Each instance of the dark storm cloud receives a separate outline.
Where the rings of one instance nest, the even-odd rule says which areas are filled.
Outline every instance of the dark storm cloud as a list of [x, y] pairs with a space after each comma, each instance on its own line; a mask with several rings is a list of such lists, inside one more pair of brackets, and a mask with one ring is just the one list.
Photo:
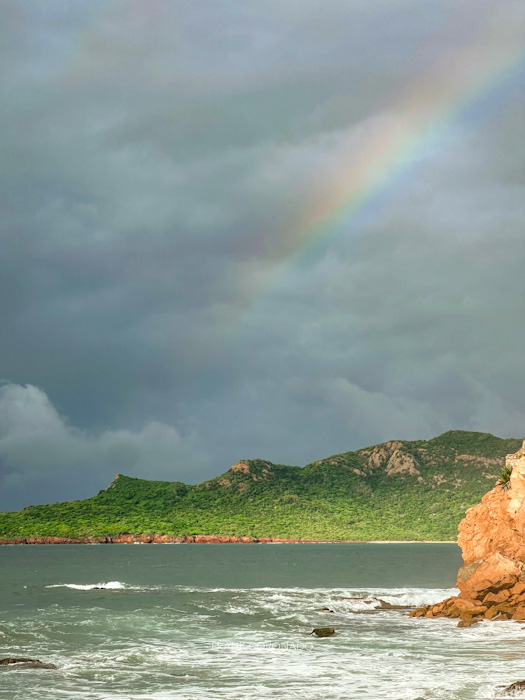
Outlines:
[[367, 138], [378, 140], [403, 119], [403, 97], [419, 90], [432, 102], [432, 76], [462, 59], [472, 42], [478, 46], [479, 70], [496, 65], [525, 21], [522, 2], [449, 2], [233, 2], [165, 3], [145, 2], [5, 3], [2, 9], [1, 209], [0, 308], [2, 319], [0, 418], [1, 508], [87, 495], [106, 485], [116, 471], [149, 477], [195, 481], [221, 472], [240, 457], [260, 457], [297, 464], [389, 438], [426, 438], [450, 428], [471, 428], [507, 435], [523, 435], [525, 408], [516, 388], [523, 383], [524, 209], [522, 54], [495, 80], [489, 70], [479, 96], [446, 117], [435, 135], [414, 152], [387, 188], [301, 256], [304, 232], [293, 225]]

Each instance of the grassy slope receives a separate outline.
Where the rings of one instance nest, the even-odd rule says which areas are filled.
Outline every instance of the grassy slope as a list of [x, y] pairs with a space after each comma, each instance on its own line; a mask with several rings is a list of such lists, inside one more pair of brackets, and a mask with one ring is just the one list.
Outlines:
[[0, 513], [0, 539], [36, 536], [59, 536], [66, 537], [115, 535], [122, 532], [139, 533], [152, 532], [176, 535], [211, 534], [264, 537], [355, 540], [378, 539], [438, 540], [455, 539], [458, 524], [467, 508], [475, 504], [492, 487], [508, 453], [518, 451], [521, 440], [503, 440], [489, 434], [452, 431], [429, 441], [397, 442], [333, 456], [302, 468], [274, 464], [261, 460], [243, 460], [239, 469], [198, 485], [190, 486], [177, 482], [149, 481], [121, 476], [96, 496], [87, 500], [29, 507], [17, 513]]

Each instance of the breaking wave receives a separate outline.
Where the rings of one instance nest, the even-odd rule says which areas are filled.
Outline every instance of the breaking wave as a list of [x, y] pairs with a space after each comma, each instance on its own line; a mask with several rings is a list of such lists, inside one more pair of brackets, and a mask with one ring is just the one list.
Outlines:
[[108, 590], [114, 590], [133, 589], [137, 587], [127, 585], [118, 581], [110, 581], [106, 583], [103, 582], [94, 584], [76, 584], [64, 583], [47, 585], [46, 588], [59, 588], [64, 587], [76, 590], [84, 590], [84, 591], [101, 589]]

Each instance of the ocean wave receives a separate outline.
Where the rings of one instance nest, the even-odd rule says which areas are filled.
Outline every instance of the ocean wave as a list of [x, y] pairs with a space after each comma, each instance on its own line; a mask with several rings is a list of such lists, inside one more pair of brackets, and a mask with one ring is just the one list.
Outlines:
[[110, 581], [106, 583], [104, 582], [93, 584], [76, 584], [64, 583], [47, 585], [46, 588], [59, 588], [64, 587], [76, 590], [84, 590], [84, 591], [101, 589], [110, 590], [136, 589], [136, 587], [125, 584], [118, 581]]
[[305, 597], [310, 600], [324, 600], [336, 603], [351, 603], [361, 608], [379, 607], [381, 600], [397, 606], [417, 607], [427, 604], [433, 603], [458, 594], [458, 589], [454, 588], [375, 588], [332, 589], [251, 589], [252, 592], [260, 596], [269, 602], [290, 602]]
[[275, 588], [231, 589], [185, 589], [184, 593], [194, 593], [198, 597], [192, 602], [196, 607], [209, 611], [242, 614], [250, 616], [262, 614], [275, 616], [280, 620], [304, 614], [306, 610], [341, 614], [371, 612], [383, 612], [388, 614], [391, 609], [387, 603], [397, 608], [415, 608], [426, 604], [438, 602], [458, 593], [456, 588], [439, 589], [435, 588], [404, 588], [390, 589], [370, 587], [366, 589], [304, 589], [295, 588], [289, 589]]
[[459, 590], [455, 588], [439, 589], [406, 588], [400, 589], [372, 589], [367, 593], [393, 605], [412, 606], [417, 607], [438, 602], [452, 596], [459, 595]]

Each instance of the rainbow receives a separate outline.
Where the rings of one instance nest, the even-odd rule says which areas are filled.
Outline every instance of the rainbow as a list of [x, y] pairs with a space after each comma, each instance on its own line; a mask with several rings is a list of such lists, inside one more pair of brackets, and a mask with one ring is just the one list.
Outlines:
[[307, 193], [299, 216], [285, 222], [280, 238], [268, 252], [270, 259], [295, 265], [325, 238], [332, 235], [344, 224], [350, 223], [356, 215], [383, 193], [422, 156], [438, 135], [466, 113], [480, 119], [491, 110], [486, 100], [520, 75], [525, 64], [525, 47], [523, 37], [523, 16], [512, 18], [507, 7], [498, 9], [483, 20], [483, 26], [466, 46], [445, 56], [403, 94], [383, 115], [351, 131], [334, 166], [324, 179]]

